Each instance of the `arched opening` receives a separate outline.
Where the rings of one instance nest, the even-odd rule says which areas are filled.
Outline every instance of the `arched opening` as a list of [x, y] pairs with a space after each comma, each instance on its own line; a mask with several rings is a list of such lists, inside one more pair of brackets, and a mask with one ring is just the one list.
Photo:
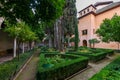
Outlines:
[[4, 29], [5, 27], [6, 26], [4, 20], [1, 25], [1, 29]]
[[87, 46], [87, 41], [85, 40], [83, 40], [83, 46]]

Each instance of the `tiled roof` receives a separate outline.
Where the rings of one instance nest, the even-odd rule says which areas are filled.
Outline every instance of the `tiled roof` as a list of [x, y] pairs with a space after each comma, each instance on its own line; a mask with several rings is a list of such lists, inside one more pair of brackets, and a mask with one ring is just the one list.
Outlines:
[[104, 1], [102, 2], [97, 2], [93, 5], [96, 7], [100, 5], [106, 5], [114, 2], [112, 1]]
[[98, 14], [110, 9], [120, 5], [120, 2], [117, 2], [110, 4], [108, 6], [101, 8], [103, 9], [98, 9], [96, 12], [96, 14]]

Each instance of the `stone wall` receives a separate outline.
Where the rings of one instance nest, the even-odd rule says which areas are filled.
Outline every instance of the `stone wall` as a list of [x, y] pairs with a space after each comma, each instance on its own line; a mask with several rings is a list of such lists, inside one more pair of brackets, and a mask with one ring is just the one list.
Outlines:
[[6, 51], [13, 48], [13, 39], [9, 37], [7, 33], [6, 33], [1, 30], [0, 31], [0, 54], [3, 55], [8, 52]]

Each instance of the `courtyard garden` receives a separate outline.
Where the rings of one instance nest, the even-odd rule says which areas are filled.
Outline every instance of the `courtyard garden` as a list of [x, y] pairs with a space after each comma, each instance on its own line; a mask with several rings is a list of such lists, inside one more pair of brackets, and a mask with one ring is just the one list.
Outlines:
[[[84, 70], [84, 68], [87, 72], [87, 67], [90, 66], [91, 62], [93, 63], [91, 64], [96, 64], [98, 62], [100, 63], [102, 67], [100, 69], [104, 67], [106, 66], [104, 65], [106, 65], [112, 61], [108, 62], [105, 63], [100, 61], [105, 61], [107, 57], [111, 57], [117, 54], [114, 54], [114, 50], [110, 49], [94, 48], [95, 49], [91, 48], [85, 47], [80, 47], [79, 46], [78, 51], [71, 50], [74, 48], [69, 48], [69, 50], [67, 52], [61, 53], [53, 49], [50, 49], [50, 47], [47, 51], [47, 48], [40, 53], [40, 62], [39, 60], [38, 65], [36, 77], [37, 80], [60, 80], [69, 79], [71, 80], [71, 78], [67, 78], [72, 76], [72, 77], [76, 76], [73, 74], [79, 73], [77, 72]], [[48, 51], [49, 49], [50, 51], [50, 52]], [[115, 58], [114, 56], [114, 58], [113, 61]], [[42, 47], [41, 49], [43, 49]], [[104, 66], [102, 66], [103, 64]], [[81, 78], [80, 80], [82, 80]], [[96, 78], [95, 80], [97, 80]]]
[[[87, 31], [95, 32], [94, 31], [86, 29], [80, 32], [79, 33], [78, 24], [76, 4], [76, 0], [0, 0], [0, 18], [4, 19], [0, 21], [0, 30], [4, 34], [0, 34], [1, 35], [5, 34], [8, 36], [3, 36], [9, 41], [5, 43], [5, 46], [3, 50], [1, 47], [3, 47], [4, 46], [0, 46], [0, 58], [8, 56], [7, 54], [12, 54], [11, 57], [13, 58], [4, 61], [0, 63], [0, 80], [120, 80], [120, 53], [114, 52], [117, 50], [119, 51], [120, 37], [120, 32], [119, 34], [120, 28], [120, 16], [116, 15], [116, 14], [110, 19], [105, 19], [98, 30], [97, 31], [95, 30], [100, 39], [96, 38], [83, 40], [83, 46], [82, 44], [82, 47], [80, 41], [82, 41], [82, 39], [79, 38], [81, 34], [81, 32], [85, 34], [81, 36], [87, 36], [88, 32]], [[109, 47], [113, 47], [110, 49], [98, 48], [103, 46], [98, 46], [94, 45], [97, 44], [101, 42], [105, 42], [109, 44], [111, 41], [117, 43], [119, 49], [112, 49], [112, 48], [116, 45], [113, 45]]]
[[[93, 48], [83, 47], [79, 47], [77, 51], [74, 51], [72, 47], [67, 50], [67, 52], [60, 52], [54, 49], [45, 47], [40, 47], [42, 48], [38, 48], [35, 50], [21, 54], [20, 53], [19, 58], [17, 57], [11, 60], [4, 63], [0, 64], [0, 78], [3, 80], [15, 79], [16, 80], [28, 79], [45, 80], [74, 80], [77, 76], [81, 76], [81, 78], [80, 80], [88, 80], [86, 79], [95, 80], [99, 80], [105, 79], [105, 80], [113, 78], [115, 80], [119, 79], [119, 60], [120, 58], [117, 58], [119, 55], [113, 52], [115, 51], [110, 49]], [[38, 50], [40, 50], [36, 53], [38, 53], [37, 57], [36, 55], [37, 61], [33, 61], [35, 60], [34, 54], [33, 53]], [[92, 72], [94, 68], [98, 71], [96, 72], [94, 72], [89, 74], [89, 72]], [[30, 58], [32, 55], [33, 57], [26, 65], [26, 63]], [[88, 75], [86, 78], [84, 75], [84, 79], [81, 75], [84, 74]], [[108, 57], [114, 58], [110, 60]], [[96, 67], [94, 66], [92, 65], [96, 65]], [[27, 65], [24, 67], [22, 66]], [[22, 72], [19, 71], [23, 70], [22, 71]], [[79, 80], [78, 78], [76, 79]], [[107, 65], [108, 64], [110, 65]]]

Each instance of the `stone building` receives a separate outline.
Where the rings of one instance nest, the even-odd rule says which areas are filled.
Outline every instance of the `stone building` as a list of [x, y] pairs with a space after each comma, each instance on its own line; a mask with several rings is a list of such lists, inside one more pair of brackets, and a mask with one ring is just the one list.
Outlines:
[[4, 56], [4, 55], [12, 53], [13, 45], [13, 39], [7, 35], [9, 34], [3, 31], [4, 25], [3, 20], [5, 19], [1, 18], [0, 19], [0, 56]]

